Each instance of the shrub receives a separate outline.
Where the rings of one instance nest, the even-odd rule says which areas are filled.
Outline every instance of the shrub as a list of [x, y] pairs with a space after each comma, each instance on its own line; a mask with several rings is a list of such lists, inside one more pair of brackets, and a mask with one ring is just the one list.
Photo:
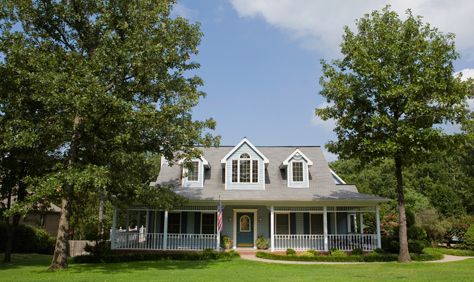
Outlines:
[[352, 250], [351, 254], [354, 255], [363, 255], [363, 250], [359, 248], [356, 248]]
[[306, 251], [313, 254], [313, 256], [318, 256], [322, 254], [318, 251], [316, 250], [315, 250], [308, 250]]
[[334, 249], [330, 251], [330, 255], [334, 257], [343, 257], [347, 256], [347, 253], [344, 251], [336, 249]]
[[[260, 258], [276, 260], [299, 261], [310, 261], [333, 262], [381, 262], [398, 261], [398, 254], [380, 254], [373, 252], [366, 255], [358, 256], [315, 256], [311, 257], [307, 256], [299, 256], [278, 254], [263, 252], [257, 252], [256, 256]], [[442, 258], [442, 254], [411, 254], [412, 260], [418, 261], [422, 261], [437, 260]]]
[[[52, 236], [51, 238], [48, 233], [42, 229], [35, 228], [27, 225], [20, 224], [16, 229], [13, 239], [13, 252], [18, 253], [33, 253], [48, 254], [52, 254], [54, 250], [55, 240]], [[7, 239], [7, 231], [5, 223], [0, 223], [0, 252], [4, 252], [5, 250]]]
[[377, 248], [373, 250], [374, 253], [381, 254], [385, 253], [385, 251], [381, 248]]
[[241, 256], [237, 252], [233, 251], [225, 252], [218, 252], [212, 249], [207, 249], [203, 251], [163, 251], [119, 253], [111, 253], [102, 257], [91, 255], [86, 255], [73, 257], [73, 261], [77, 263], [96, 263], [103, 262], [107, 263], [126, 262], [136, 261], [159, 260], [206, 260], [229, 259]]
[[97, 257], [103, 257], [111, 254], [111, 245], [110, 241], [99, 241], [94, 244], [95, 245], [86, 244], [84, 250], [90, 254]]
[[474, 224], [470, 226], [464, 234], [464, 245], [467, 249], [474, 250]]
[[410, 252], [410, 253], [421, 254], [426, 245], [425, 244], [423, 241], [417, 240], [409, 240], [408, 244], [408, 248]]
[[286, 255], [292, 256], [296, 255], [296, 251], [293, 249], [290, 248], [286, 250]]
[[232, 246], [233, 240], [231, 239], [232, 238], [226, 235], [223, 235], [221, 239], [221, 247], [225, 249], [230, 249]]
[[308, 251], [304, 251], [304, 252], [300, 254], [300, 256], [305, 257], [313, 257], [315, 256], [314, 252]]
[[256, 241], [256, 245], [258, 249], [268, 249], [269, 247], [269, 242], [267, 238], [266, 239], [263, 235], [259, 235]]

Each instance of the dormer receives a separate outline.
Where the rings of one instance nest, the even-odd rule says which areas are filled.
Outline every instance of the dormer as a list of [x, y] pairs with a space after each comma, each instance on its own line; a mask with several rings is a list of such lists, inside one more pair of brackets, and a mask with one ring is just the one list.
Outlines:
[[288, 158], [284, 160], [280, 167], [282, 168], [286, 168], [287, 174], [287, 184], [289, 188], [309, 188], [309, 171], [308, 167], [313, 165], [313, 162], [307, 157], [297, 148]]
[[270, 161], [246, 138], [245, 138], [237, 145], [221, 160], [221, 164], [224, 166], [225, 172], [225, 189], [228, 190], [265, 190], [265, 167]]
[[202, 188], [204, 185], [204, 170], [210, 168], [209, 162], [203, 157], [198, 158], [194, 158], [189, 161], [186, 165], [184, 160], [179, 161], [179, 163], [182, 167], [182, 187], [193, 188]]

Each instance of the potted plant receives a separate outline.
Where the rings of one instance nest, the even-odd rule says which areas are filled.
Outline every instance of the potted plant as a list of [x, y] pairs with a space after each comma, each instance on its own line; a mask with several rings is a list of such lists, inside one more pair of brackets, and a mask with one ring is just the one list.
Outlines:
[[268, 249], [269, 247], [269, 242], [267, 238], [262, 235], [259, 235], [256, 241], [256, 245], [258, 249]]

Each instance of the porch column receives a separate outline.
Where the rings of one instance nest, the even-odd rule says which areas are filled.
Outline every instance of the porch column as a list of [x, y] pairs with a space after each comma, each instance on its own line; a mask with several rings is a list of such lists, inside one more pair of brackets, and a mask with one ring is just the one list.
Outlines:
[[376, 208], [376, 222], [377, 240], [377, 248], [381, 248], [381, 238], [380, 221], [380, 216], [379, 205], [377, 205]]
[[361, 211], [360, 216], [360, 234], [364, 234], [363, 230], [364, 228], [363, 218], [363, 214]]
[[164, 213], [164, 220], [163, 225], [164, 223], [163, 230], [163, 250], [165, 250], [167, 249], [167, 245], [168, 225], [168, 210], [165, 210]]
[[115, 237], [116, 227], [117, 215], [117, 211], [115, 207], [114, 208], [113, 212], [113, 216], [112, 229], [110, 234], [111, 244], [111, 248], [114, 249], [115, 247]]
[[[220, 238], [221, 232], [217, 226], [218, 224], [217, 222], [216, 227], [216, 232], [217, 230], [216, 235], [217, 233], [216, 242], [216, 250], [219, 251], [220, 249]], [[216, 214], [216, 218], [218, 222], [219, 213], [218, 211]], [[222, 225], [223, 223], [223, 218], [222, 219]], [[219, 209], [219, 208], [220, 207], [216, 208]], [[223, 215], [221, 216], [223, 217]]]
[[275, 219], [274, 206], [271, 206], [270, 227], [270, 235], [271, 249], [272, 253], [275, 249], [275, 240], [274, 235], [275, 227], [274, 229]]
[[328, 236], [327, 219], [327, 208], [325, 205], [323, 208], [323, 225], [324, 243], [324, 249], [325, 251], [329, 251], [328, 242]]

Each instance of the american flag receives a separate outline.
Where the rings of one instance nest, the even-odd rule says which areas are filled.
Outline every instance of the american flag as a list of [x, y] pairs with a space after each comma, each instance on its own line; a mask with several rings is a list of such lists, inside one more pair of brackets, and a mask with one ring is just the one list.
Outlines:
[[222, 204], [219, 198], [219, 204], [217, 208], [217, 232], [221, 232], [222, 231], [223, 223], [223, 209]]

